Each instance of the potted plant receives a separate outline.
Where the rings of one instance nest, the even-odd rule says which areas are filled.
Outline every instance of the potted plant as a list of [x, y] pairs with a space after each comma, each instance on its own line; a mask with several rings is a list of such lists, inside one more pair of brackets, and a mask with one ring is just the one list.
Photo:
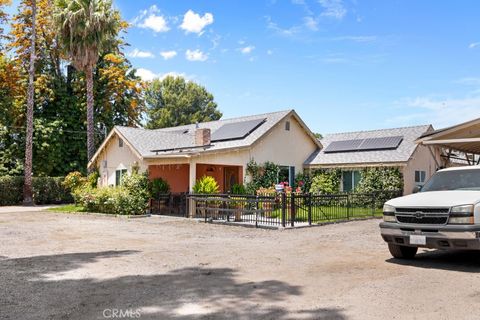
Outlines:
[[[196, 194], [207, 195], [217, 194], [219, 192], [219, 188], [218, 184], [214, 178], [209, 176], [204, 176], [197, 180], [193, 188], [193, 192]], [[220, 203], [217, 201], [205, 201], [204, 206], [201, 210], [202, 215], [205, 217], [206, 213], [206, 206], [210, 206], [218, 208]], [[218, 215], [218, 210], [213, 213]]]

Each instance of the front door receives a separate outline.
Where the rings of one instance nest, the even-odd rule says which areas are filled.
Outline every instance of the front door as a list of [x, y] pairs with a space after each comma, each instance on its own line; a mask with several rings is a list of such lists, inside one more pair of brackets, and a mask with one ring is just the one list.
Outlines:
[[224, 192], [228, 192], [231, 191], [233, 185], [237, 184], [238, 182], [238, 170], [240, 170], [236, 167], [225, 167], [224, 174]]

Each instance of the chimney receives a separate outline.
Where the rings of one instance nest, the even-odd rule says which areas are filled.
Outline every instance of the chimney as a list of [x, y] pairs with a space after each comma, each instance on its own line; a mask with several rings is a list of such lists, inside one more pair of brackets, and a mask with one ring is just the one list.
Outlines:
[[195, 130], [195, 145], [198, 146], [207, 146], [211, 144], [211, 130], [208, 128], [200, 128]]

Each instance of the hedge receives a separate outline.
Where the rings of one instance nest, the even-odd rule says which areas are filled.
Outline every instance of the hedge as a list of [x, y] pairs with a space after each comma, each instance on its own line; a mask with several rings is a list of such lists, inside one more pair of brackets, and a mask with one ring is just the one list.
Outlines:
[[[69, 191], [64, 187], [62, 183], [64, 179], [63, 177], [33, 177], [32, 185], [33, 191], [33, 197], [35, 204], [49, 204], [70, 203], [74, 201]], [[23, 200], [23, 186], [24, 178], [17, 176], [0, 176], [0, 206], [13, 205], [21, 204]]]

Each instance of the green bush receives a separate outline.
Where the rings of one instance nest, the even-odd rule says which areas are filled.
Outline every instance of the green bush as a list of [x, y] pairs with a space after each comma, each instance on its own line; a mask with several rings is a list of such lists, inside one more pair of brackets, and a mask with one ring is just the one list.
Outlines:
[[77, 171], [73, 171], [68, 174], [65, 178], [63, 182], [63, 185], [69, 190], [73, 191], [78, 188], [83, 186], [83, 185], [87, 183], [87, 178], [81, 173]]
[[266, 162], [262, 165], [257, 164], [253, 159], [247, 164], [246, 170], [247, 174], [251, 177], [251, 181], [246, 185], [246, 190], [248, 194], [255, 194], [258, 189], [263, 188], [269, 188], [276, 184], [278, 179], [279, 167], [275, 164], [271, 162]]
[[17, 176], [12, 177], [10, 176], [2, 176], [0, 179], [0, 206], [12, 205], [16, 205], [22, 203], [23, 199], [23, 184], [24, 178]]
[[157, 198], [162, 194], [168, 194], [170, 191], [170, 186], [167, 181], [161, 178], [155, 178], [149, 183], [149, 187], [150, 193], [152, 197]]
[[244, 185], [242, 184], [234, 184], [231, 189], [231, 193], [234, 195], [242, 195], [246, 194], [246, 189]]
[[203, 176], [201, 179], [197, 180], [193, 188], [193, 192], [199, 194], [214, 194], [219, 192], [219, 188], [218, 184], [214, 178], [209, 176]]
[[401, 172], [399, 168], [395, 167], [375, 167], [373, 168], [366, 168], [361, 171], [361, 179], [356, 189], [356, 192], [361, 193], [370, 193], [376, 191], [390, 191], [403, 190], [403, 177]]
[[310, 190], [311, 193], [324, 194], [336, 194], [340, 192], [340, 187], [341, 171], [337, 169], [329, 169], [317, 171], [312, 179]]
[[74, 190], [73, 195], [76, 203], [85, 208], [86, 211], [111, 214], [130, 215], [135, 215], [144, 214], [148, 206], [148, 202], [150, 195], [148, 188], [149, 181], [145, 174], [132, 174], [124, 177], [121, 186], [113, 187], [94, 188], [88, 184]]

